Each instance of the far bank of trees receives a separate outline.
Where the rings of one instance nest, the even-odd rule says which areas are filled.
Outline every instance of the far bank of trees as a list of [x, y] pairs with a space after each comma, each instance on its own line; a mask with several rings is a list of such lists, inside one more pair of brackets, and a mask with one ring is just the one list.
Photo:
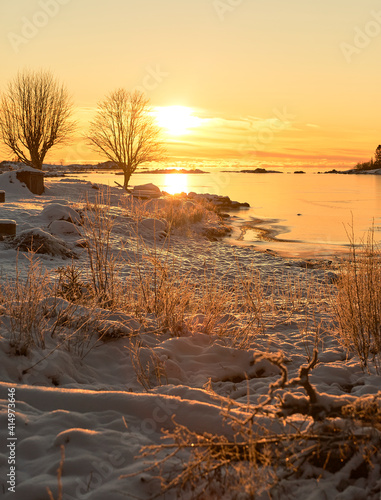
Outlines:
[[[9, 150], [21, 161], [27, 165], [41, 170], [46, 153], [53, 147], [69, 143], [76, 124], [72, 119], [73, 104], [66, 88], [57, 81], [50, 72], [25, 70], [17, 75], [0, 97], [0, 137]], [[138, 166], [146, 162], [164, 159], [164, 150], [160, 138], [160, 129], [156, 124], [149, 105], [149, 101], [141, 91], [128, 92], [124, 89], [117, 89], [99, 103], [95, 119], [91, 122], [87, 139], [90, 146], [107, 159], [115, 163], [124, 174], [124, 189], [127, 189], [131, 176]]]
[[369, 162], [359, 163], [356, 164], [355, 168], [358, 170], [371, 170], [381, 168], [381, 145], [379, 145], [376, 149], [374, 155], [375, 156], [371, 158]]

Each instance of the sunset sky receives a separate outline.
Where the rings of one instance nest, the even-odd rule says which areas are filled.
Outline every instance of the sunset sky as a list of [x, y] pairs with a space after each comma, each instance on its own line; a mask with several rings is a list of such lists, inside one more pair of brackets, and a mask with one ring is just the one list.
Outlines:
[[[81, 132], [85, 132], [98, 101], [117, 87], [144, 89], [162, 122], [168, 125], [165, 134], [170, 160], [226, 162], [268, 166], [350, 166], [359, 161], [368, 160], [381, 140], [380, 65], [381, 43], [381, 2], [374, 0], [265, 0], [53, 0], [5, 0], [0, 4], [1, 54], [0, 89], [4, 90], [8, 81], [24, 68], [51, 70], [67, 86], [73, 97]], [[103, 160], [78, 137], [70, 148], [53, 151], [48, 159], [67, 163]]]

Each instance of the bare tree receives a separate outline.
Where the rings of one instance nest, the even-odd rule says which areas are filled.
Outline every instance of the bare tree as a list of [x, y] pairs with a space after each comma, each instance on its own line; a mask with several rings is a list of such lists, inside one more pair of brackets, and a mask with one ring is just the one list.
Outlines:
[[131, 93], [123, 89], [117, 89], [99, 103], [95, 119], [91, 122], [88, 139], [92, 147], [103, 154], [124, 172], [124, 182], [123, 187], [127, 190], [130, 177], [139, 165], [146, 162], [159, 160], [164, 158], [164, 150], [159, 139], [160, 129], [156, 124], [148, 105], [149, 101], [142, 92], [136, 91]]
[[5, 145], [12, 150], [17, 157], [27, 165], [42, 170], [42, 164], [47, 152], [54, 146], [64, 144], [74, 129], [74, 122], [70, 121], [72, 109], [72, 103], [65, 87], [58, 83], [50, 72], [42, 71], [37, 72], [28, 70], [18, 73], [15, 79], [8, 84], [7, 91], [1, 96], [0, 105], [0, 134]]

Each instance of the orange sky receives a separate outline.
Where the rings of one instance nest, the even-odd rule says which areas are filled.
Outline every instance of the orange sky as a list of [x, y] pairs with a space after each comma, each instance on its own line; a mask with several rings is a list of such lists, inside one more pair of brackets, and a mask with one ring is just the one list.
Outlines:
[[[49, 69], [66, 84], [73, 96], [80, 128], [84, 133], [98, 101], [111, 91], [121, 86], [131, 90], [138, 87], [146, 91], [153, 107], [188, 106], [199, 124], [182, 135], [165, 134], [170, 160], [197, 161], [204, 159], [257, 165], [292, 166], [345, 166], [369, 159], [381, 140], [379, 99], [380, 77], [379, 56], [381, 48], [381, 3], [371, 0], [341, 0], [314, 2], [303, 0], [160, 0], [20, 0], [1, 4], [1, 89], [22, 68]], [[68, 163], [103, 160], [92, 152], [78, 135], [69, 148], [53, 151], [47, 159]]]

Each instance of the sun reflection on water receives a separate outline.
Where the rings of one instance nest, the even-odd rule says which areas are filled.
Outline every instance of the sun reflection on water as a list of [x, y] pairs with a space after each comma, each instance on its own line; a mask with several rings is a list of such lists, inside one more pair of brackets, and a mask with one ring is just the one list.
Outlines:
[[171, 174], [165, 174], [164, 186], [163, 190], [170, 194], [174, 194], [184, 192], [188, 193], [188, 174], [176, 173]]

